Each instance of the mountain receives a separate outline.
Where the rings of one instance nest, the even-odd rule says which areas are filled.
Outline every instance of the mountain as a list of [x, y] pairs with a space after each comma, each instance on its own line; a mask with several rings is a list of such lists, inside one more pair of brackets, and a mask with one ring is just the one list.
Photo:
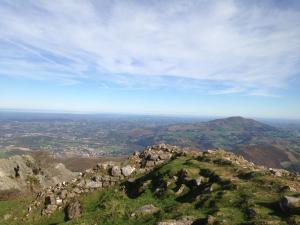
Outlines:
[[173, 124], [162, 127], [159, 129], [152, 129], [152, 133], [148, 131], [148, 135], [141, 135], [137, 141], [140, 145], [145, 141], [149, 143], [158, 141], [175, 143], [173, 144], [184, 146], [188, 145], [203, 150], [211, 148], [222, 147], [231, 150], [239, 151], [241, 146], [259, 142], [272, 142], [274, 138], [286, 136], [278, 129], [251, 119], [247, 119], [240, 117], [228, 117], [230, 118], [220, 119], [199, 123]]
[[[297, 171], [300, 171], [300, 160], [300, 137], [292, 132], [287, 130], [279, 129], [252, 119], [248, 119], [241, 117], [231, 117], [223, 119], [219, 119], [206, 122], [197, 123], [173, 124], [161, 127], [157, 129], [148, 130], [147, 134], [130, 139], [134, 144], [141, 145], [149, 145], [157, 143], [168, 143], [177, 145], [182, 147], [187, 146], [192, 149], [205, 150], [213, 148], [222, 148], [241, 154], [250, 160], [266, 166], [273, 165], [277, 167], [282, 167]], [[256, 146], [255, 151], [250, 151], [250, 149], [254, 149], [248, 146]], [[274, 159], [274, 162], [270, 164], [270, 160]], [[271, 151], [275, 149], [275, 153]]]
[[300, 175], [279, 169], [271, 169], [256, 165], [234, 154], [220, 149], [201, 152], [184, 150], [178, 147], [161, 144], [157, 146], [150, 146], [140, 153], [135, 153], [126, 160], [118, 164], [114, 162], [102, 162], [69, 182], [62, 182], [50, 187], [43, 189], [32, 198], [26, 197], [13, 200], [0, 202], [0, 223], [4, 225], [24, 224], [37, 225], [64, 224], [139, 225], [145, 224], [150, 225], [194, 225], [201, 224], [222, 225], [269, 224], [292, 225], [300, 224]]
[[239, 116], [234, 116], [236, 117], [230, 117], [223, 119], [218, 119], [210, 121], [207, 123], [211, 126], [226, 127], [233, 127], [247, 130], [264, 131], [274, 131], [278, 129], [263, 123], [257, 121], [253, 119], [244, 118]]

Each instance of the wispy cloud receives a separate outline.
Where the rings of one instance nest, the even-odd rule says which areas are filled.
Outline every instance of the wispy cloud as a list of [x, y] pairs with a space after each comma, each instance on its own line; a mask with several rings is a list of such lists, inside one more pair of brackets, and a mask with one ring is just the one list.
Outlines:
[[53, 80], [73, 84], [83, 79], [97, 80], [109, 88], [110, 83], [121, 87], [132, 88], [151, 88], [160, 87], [193, 88], [216, 94], [241, 93], [255, 95], [271, 95], [274, 90], [286, 87], [290, 78], [299, 75], [300, 69], [300, 7], [297, 1], [286, 1], [286, 5], [277, 1], [195, 1], [154, 1], [69, 1], [15, 1], [3, 0], [0, 4], [0, 75], [23, 77], [32, 79]]

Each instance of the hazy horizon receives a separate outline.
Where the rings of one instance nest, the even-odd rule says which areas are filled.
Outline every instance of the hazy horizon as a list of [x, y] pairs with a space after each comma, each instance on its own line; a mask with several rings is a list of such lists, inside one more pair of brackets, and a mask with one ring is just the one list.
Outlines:
[[24, 118], [24, 115], [30, 115], [34, 116], [34, 118], [39, 119], [39, 115], [40, 116], [45, 119], [52, 118], [63, 119], [72, 118], [74, 117], [78, 119], [85, 117], [95, 119], [104, 117], [117, 119], [131, 117], [129, 118], [136, 119], [148, 118], [155, 119], [173, 119], [178, 120], [179, 123], [184, 122], [204, 122], [213, 120], [218, 119], [224, 119], [232, 117], [241, 117], [247, 119], [253, 119], [265, 123], [272, 125], [281, 124], [293, 124], [297, 125], [300, 124], [300, 119], [286, 118], [257, 117], [250, 117], [239, 115], [225, 115], [221, 116], [213, 115], [196, 115], [174, 114], [149, 114], [143, 113], [109, 112], [87, 112], [65, 111], [37, 110], [11, 109], [0, 109], [0, 120], [3, 116], [6, 117], [15, 118], [14, 115], [21, 119]]

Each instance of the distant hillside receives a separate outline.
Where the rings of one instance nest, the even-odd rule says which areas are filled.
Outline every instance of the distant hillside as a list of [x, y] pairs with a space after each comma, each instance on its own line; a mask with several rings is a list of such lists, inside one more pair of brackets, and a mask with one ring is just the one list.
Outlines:
[[213, 120], [208, 122], [199, 123], [177, 124], [170, 125], [156, 129], [152, 129], [152, 133], [148, 132], [148, 135], [144, 135], [138, 140], [138, 144], [144, 144], [158, 141], [176, 143], [177, 145], [184, 146], [188, 145], [193, 146], [199, 149], [205, 149], [219, 147], [223, 147], [227, 149], [238, 151], [244, 145], [252, 143], [263, 142], [269, 143], [273, 141], [273, 139], [288, 136], [282, 133], [279, 129], [259, 122], [251, 119], [247, 119], [240, 117], [229, 117], [231, 118]]
[[226, 129], [234, 130], [235, 132], [239, 131], [254, 132], [269, 132], [273, 131], [274, 132], [278, 131], [278, 129], [263, 123], [257, 121], [252, 119], [249, 119], [241, 117], [229, 117], [229, 118], [213, 120], [208, 122], [207, 125], [211, 127], [221, 128]]
[[[300, 171], [300, 133], [298, 129], [290, 126], [286, 128], [280, 128], [271, 126], [252, 119], [248, 119], [241, 117], [232, 117], [204, 122], [194, 120], [178, 119], [148, 118], [135, 118], [130, 117], [114, 118], [106, 117], [95, 119], [73, 118], [61, 120], [56, 120], [44, 118], [43, 119], [30, 117], [30, 120], [8, 120], [0, 121], [0, 157], [5, 157], [21, 153], [26, 149], [37, 150], [44, 150], [59, 156], [73, 156], [80, 155], [86, 157], [109, 156], [114, 156], [127, 155], [146, 146], [162, 143], [166, 143], [196, 150], [205, 150], [213, 148], [223, 148], [237, 153], [247, 150], [249, 146], [256, 146], [256, 150], [246, 155], [249, 159], [265, 165], [271, 165], [270, 159], [275, 159], [273, 165], [282, 166], [291, 170]], [[263, 155], [267, 152], [270, 154], [272, 149], [276, 149], [283, 154], [279, 154], [275, 153], [276, 157], [272, 157], [268, 158]], [[262, 154], [258, 153], [262, 150]]]
[[[133, 137], [129, 141], [139, 145], [149, 145], [159, 143], [168, 143], [180, 146], [182, 147], [187, 146], [194, 149], [204, 150], [214, 148], [223, 148], [235, 152], [245, 152], [248, 146], [253, 145], [259, 146], [263, 154], [259, 154], [256, 149], [255, 155], [254, 153], [244, 154], [245, 157], [249, 159], [264, 165], [273, 165], [280, 168], [282, 166], [299, 171], [297, 166], [300, 155], [300, 138], [290, 131], [279, 129], [252, 119], [248, 119], [241, 117], [230, 117], [223, 119], [219, 119], [206, 122], [197, 123], [175, 124], [165, 126], [158, 128], [150, 129], [142, 135]], [[266, 152], [270, 152], [271, 149], [275, 149], [282, 153], [280, 154], [274, 153], [275, 157], [266, 158]], [[275, 162], [269, 162], [274, 158]], [[265, 145], [266, 149], [263, 148]]]
[[248, 145], [239, 153], [243, 156], [248, 160], [253, 162], [259, 165], [264, 165], [273, 168], [280, 168], [284, 162], [296, 162], [297, 160], [287, 149], [283, 149], [275, 146], [276, 145], [261, 144], [257, 144], [259, 145]]

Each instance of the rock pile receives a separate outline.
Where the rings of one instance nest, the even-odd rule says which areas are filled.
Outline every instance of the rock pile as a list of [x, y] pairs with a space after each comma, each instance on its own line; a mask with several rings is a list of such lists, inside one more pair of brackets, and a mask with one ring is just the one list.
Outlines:
[[[74, 211], [80, 211], [80, 203], [76, 200], [79, 195], [96, 190], [108, 187], [125, 180], [130, 179], [131, 176], [136, 173], [143, 173], [151, 170], [157, 166], [172, 158], [172, 157], [182, 153], [182, 151], [176, 147], [162, 144], [156, 146], [148, 147], [141, 153], [135, 152], [129, 159], [126, 165], [121, 166], [116, 163], [111, 161], [97, 164], [93, 169], [90, 169], [76, 177], [69, 182], [61, 182], [54, 186], [50, 186], [43, 191], [37, 194], [36, 200], [29, 206], [30, 211], [33, 207], [45, 206], [42, 210], [42, 215], [48, 215], [53, 213], [57, 210], [66, 209], [67, 217], [71, 219], [76, 217], [81, 214], [76, 212], [76, 216], [72, 216]], [[77, 202], [75, 206], [70, 204], [73, 202]]]
[[[62, 182], [48, 188], [38, 194], [36, 199], [29, 207], [30, 210], [35, 207], [43, 206], [42, 215], [48, 215], [53, 213], [57, 210], [65, 209], [66, 217], [70, 219], [80, 217], [82, 209], [78, 197], [82, 194], [96, 190], [100, 190], [124, 181], [127, 181], [129, 189], [133, 190], [137, 188], [136, 192], [141, 193], [149, 185], [148, 181], [144, 181], [139, 184], [139, 181], [135, 182], [134, 175], [152, 171], [157, 166], [161, 165], [169, 160], [185, 154], [191, 154], [195, 155], [195, 159], [206, 162], [210, 161], [215, 164], [219, 164], [239, 167], [242, 174], [245, 168], [246, 173], [240, 175], [245, 177], [249, 176], [253, 173], [260, 172], [275, 176], [294, 177], [294, 179], [299, 179], [299, 176], [287, 171], [281, 170], [276, 170], [254, 165], [253, 163], [249, 162], [242, 157], [223, 150], [209, 150], [205, 152], [186, 152], [175, 146], [171, 146], [162, 144], [148, 147], [142, 153], [136, 152], [128, 158], [127, 162], [122, 164], [111, 161], [97, 164], [94, 168], [88, 170], [68, 182]], [[176, 184], [175, 195], [181, 195], [188, 186], [191, 189], [200, 190], [204, 193], [214, 191], [214, 184], [213, 180], [217, 180], [215, 174], [200, 174], [196, 176], [189, 176], [188, 170], [184, 169], [170, 179], [172, 184]], [[296, 210], [298, 212], [299, 206], [299, 202], [295, 203], [295, 199], [287, 197], [282, 199], [280, 204], [282, 210], [290, 212]], [[158, 196], [165, 191], [170, 184], [166, 181], [160, 181], [155, 188], [155, 192]], [[168, 224], [191, 224], [193, 220], [189, 219], [174, 221], [164, 221], [160, 223], [161, 225]], [[133, 213], [135, 215], [149, 211], [155, 208], [151, 205], [147, 205]], [[129, 192], [128, 193], [134, 195], [135, 191]]]
[[134, 161], [137, 168], [144, 168], [146, 171], [150, 170], [154, 167], [160, 165], [166, 161], [172, 158], [172, 157], [183, 153], [181, 149], [176, 146], [172, 146], [164, 144], [159, 144], [161, 145], [150, 146], [145, 149], [142, 153], [134, 153], [131, 159]]

